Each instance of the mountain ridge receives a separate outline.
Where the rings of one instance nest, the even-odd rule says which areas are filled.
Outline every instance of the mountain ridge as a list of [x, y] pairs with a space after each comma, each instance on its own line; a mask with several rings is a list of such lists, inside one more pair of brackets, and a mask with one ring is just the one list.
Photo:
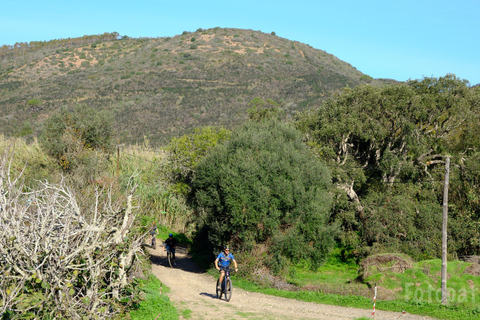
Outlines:
[[0, 133], [18, 136], [34, 136], [41, 133], [43, 121], [60, 108], [83, 103], [104, 110], [110, 110], [114, 115], [118, 139], [125, 143], [135, 143], [147, 138], [155, 145], [164, 144], [173, 136], [178, 136], [191, 131], [196, 126], [215, 125], [232, 128], [246, 120], [249, 102], [256, 97], [275, 100], [287, 118], [310, 106], [317, 105], [335, 91], [348, 86], [352, 87], [367, 83], [379, 85], [396, 81], [385, 79], [373, 79], [333, 55], [305, 44], [258, 31], [228, 28], [215, 28], [204, 30], [200, 28], [194, 32], [185, 32], [173, 37], [149, 38], [138, 38], [120, 37], [116, 32], [79, 38], [30, 43], [0, 48]]

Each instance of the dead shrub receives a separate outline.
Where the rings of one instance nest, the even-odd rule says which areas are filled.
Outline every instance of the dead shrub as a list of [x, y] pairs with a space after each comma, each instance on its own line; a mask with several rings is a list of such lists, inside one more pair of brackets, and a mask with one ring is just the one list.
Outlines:
[[396, 273], [402, 273], [413, 266], [413, 261], [409, 258], [402, 255], [396, 254], [380, 254], [367, 257], [367, 258], [360, 262], [360, 268], [359, 273], [363, 275], [363, 279], [367, 277], [375, 272], [386, 272], [388, 271]]

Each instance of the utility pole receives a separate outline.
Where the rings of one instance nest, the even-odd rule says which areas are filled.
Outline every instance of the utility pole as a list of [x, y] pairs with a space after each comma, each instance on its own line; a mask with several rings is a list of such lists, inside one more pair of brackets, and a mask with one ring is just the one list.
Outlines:
[[444, 306], [447, 302], [447, 252], [448, 254], [447, 247], [447, 228], [448, 206], [448, 197], [449, 177], [450, 157], [446, 157], [444, 188], [443, 203], [443, 214], [442, 237], [442, 259], [441, 280], [441, 284], [442, 300], [441, 302]]

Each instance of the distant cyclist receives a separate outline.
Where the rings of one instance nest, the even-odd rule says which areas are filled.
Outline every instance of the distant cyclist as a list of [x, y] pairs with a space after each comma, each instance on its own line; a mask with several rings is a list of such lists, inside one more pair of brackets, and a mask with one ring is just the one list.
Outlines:
[[225, 273], [226, 270], [230, 267], [230, 263], [233, 261], [235, 268], [236, 273], [238, 269], [237, 263], [232, 253], [230, 253], [230, 248], [227, 244], [217, 257], [215, 261], [215, 265], [216, 269], [220, 271], [220, 277], [218, 283], [218, 288], [216, 289], [220, 289], [221, 284], [223, 280]]
[[156, 235], [158, 234], [158, 230], [155, 221], [154, 223], [153, 221], [152, 226], [150, 233], [152, 237], [151, 242], [153, 247], [154, 246], [155, 248], [156, 240]]
[[174, 238], [172, 233], [170, 233], [168, 238], [164, 241], [165, 250], [172, 252], [172, 257], [173, 265], [175, 265], [176, 267], [175, 258], [175, 253], [176, 243], [176, 239]]

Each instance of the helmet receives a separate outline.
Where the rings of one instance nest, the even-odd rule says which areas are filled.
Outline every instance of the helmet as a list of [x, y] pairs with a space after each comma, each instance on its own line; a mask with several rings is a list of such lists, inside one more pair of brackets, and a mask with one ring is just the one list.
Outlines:
[[173, 234], [171, 233], [170, 232], [169, 237], [173, 237]]
[[230, 246], [229, 245], [225, 245], [223, 249], [226, 250], [230, 250]]

